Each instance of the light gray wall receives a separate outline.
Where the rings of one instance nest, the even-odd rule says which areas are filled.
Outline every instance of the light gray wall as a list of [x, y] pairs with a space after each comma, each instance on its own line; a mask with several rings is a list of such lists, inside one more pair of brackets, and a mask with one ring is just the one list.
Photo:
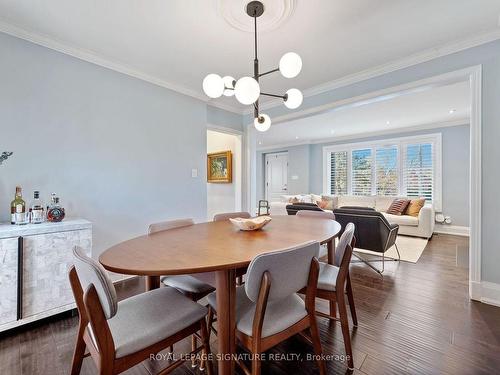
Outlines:
[[[145, 233], [149, 223], [170, 218], [192, 217], [199, 221], [206, 220], [206, 132], [207, 112], [206, 103], [171, 91], [0, 33], [0, 149], [14, 152], [13, 156], [0, 167], [0, 220], [9, 220], [9, 206], [17, 184], [22, 185], [26, 201], [30, 201], [34, 189], [40, 189], [45, 200], [53, 190], [59, 194], [69, 215], [87, 218], [94, 223], [94, 257], [103, 249], [122, 240]], [[191, 178], [192, 167], [198, 169], [198, 178]]]
[[443, 213], [452, 217], [453, 225], [464, 226], [469, 226], [469, 202], [470, 146], [469, 125], [449, 127], [422, 131], [396, 133], [384, 136], [359, 138], [354, 140], [311, 145], [310, 152], [310, 191], [317, 194], [323, 192], [323, 146], [336, 145], [348, 143], [370, 141], [424, 134], [442, 133], [442, 183]]
[[265, 199], [265, 155], [271, 153], [284, 152], [288, 152], [288, 179], [287, 184], [288, 194], [300, 194], [309, 192], [309, 185], [310, 179], [309, 175], [310, 171], [309, 164], [309, 145], [298, 145], [298, 146], [262, 151], [257, 151], [257, 166], [256, 170], [257, 178], [257, 200]]
[[[347, 86], [314, 96], [305, 98], [303, 104], [298, 111], [324, 104], [350, 98], [371, 92], [387, 88], [476, 65], [482, 65], [482, 172], [482, 257], [482, 280], [500, 284], [500, 238], [498, 234], [498, 214], [500, 210], [500, 201], [498, 197], [498, 186], [500, 182], [500, 169], [497, 164], [500, 159], [500, 148], [498, 142], [500, 135], [500, 39], [493, 42], [442, 57]], [[279, 106], [265, 111], [273, 119], [290, 111], [283, 106]], [[251, 120], [251, 115], [246, 115], [244, 124], [248, 124]]]
[[209, 126], [212, 125], [219, 126], [236, 130], [239, 132], [243, 132], [243, 116], [239, 114], [221, 109], [213, 106], [207, 105], [207, 122]]

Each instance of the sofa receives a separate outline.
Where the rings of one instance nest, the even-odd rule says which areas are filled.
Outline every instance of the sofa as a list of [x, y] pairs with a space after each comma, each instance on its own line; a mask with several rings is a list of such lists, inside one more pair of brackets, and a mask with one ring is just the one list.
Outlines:
[[[399, 224], [399, 234], [427, 238], [431, 238], [434, 230], [435, 221], [434, 218], [434, 209], [432, 203], [426, 203], [419, 213], [418, 217], [406, 215], [392, 215], [385, 212], [396, 197], [376, 196], [325, 196], [333, 201], [333, 209], [351, 206], [358, 207], [368, 207], [382, 213], [390, 224]], [[293, 200], [303, 203], [315, 203], [321, 196], [313, 194], [302, 194], [294, 196], [286, 195], [282, 197], [280, 202], [270, 202], [270, 215], [287, 215], [286, 206], [291, 204]]]

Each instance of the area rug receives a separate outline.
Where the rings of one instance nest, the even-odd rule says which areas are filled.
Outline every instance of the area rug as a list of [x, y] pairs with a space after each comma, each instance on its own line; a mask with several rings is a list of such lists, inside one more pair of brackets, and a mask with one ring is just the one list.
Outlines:
[[[404, 261], [413, 263], [417, 263], [425, 248], [429, 240], [421, 238], [406, 236], [399, 235], [396, 240], [397, 245], [400, 253], [401, 261]], [[387, 258], [398, 259], [397, 252], [395, 246], [394, 246], [385, 253], [385, 257]], [[355, 248], [355, 252], [371, 255], [381, 256], [381, 253], [374, 252], [366, 250]]]

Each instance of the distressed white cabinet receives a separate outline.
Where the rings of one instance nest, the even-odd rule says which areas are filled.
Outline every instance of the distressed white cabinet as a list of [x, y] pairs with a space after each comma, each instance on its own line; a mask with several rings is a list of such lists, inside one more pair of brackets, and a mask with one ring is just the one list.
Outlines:
[[75, 305], [68, 279], [68, 271], [72, 263], [72, 248], [77, 245], [83, 248], [87, 254], [91, 255], [92, 241], [92, 228], [90, 222], [80, 219], [69, 219], [59, 223], [45, 223], [22, 226], [0, 225], [0, 257], [1, 264], [0, 287], [0, 331], [1, 331], [72, 309]]

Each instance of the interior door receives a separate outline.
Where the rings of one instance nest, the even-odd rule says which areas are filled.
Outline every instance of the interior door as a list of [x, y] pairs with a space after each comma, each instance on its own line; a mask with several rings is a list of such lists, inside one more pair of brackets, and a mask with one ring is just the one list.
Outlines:
[[287, 194], [288, 164], [288, 153], [279, 153], [275, 154], [266, 154], [266, 199], [271, 202], [280, 201], [280, 196], [286, 194]]

